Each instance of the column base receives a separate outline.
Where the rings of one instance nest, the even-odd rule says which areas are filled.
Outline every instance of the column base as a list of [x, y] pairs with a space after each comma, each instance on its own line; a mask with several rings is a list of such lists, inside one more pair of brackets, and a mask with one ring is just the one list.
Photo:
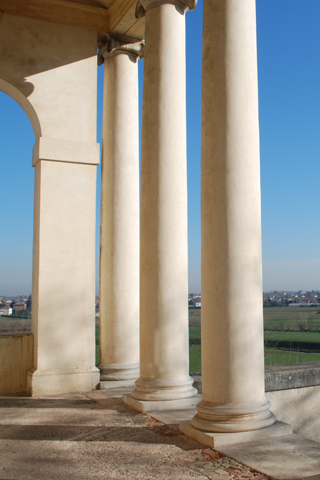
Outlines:
[[135, 381], [134, 379], [133, 380], [129, 380], [109, 381], [100, 381], [98, 387], [99, 390], [105, 390], [118, 388], [125, 387], [135, 387]]
[[134, 399], [131, 395], [123, 395], [123, 401], [128, 405], [138, 411], [143, 412], [151, 412], [168, 410], [172, 410], [186, 408], [195, 408], [195, 407], [199, 400], [199, 395], [193, 397], [182, 399], [173, 400], [153, 401], [143, 401]]
[[152, 379], [152, 380], [140, 378], [135, 382], [137, 388], [130, 394], [133, 399], [144, 401], [162, 401], [186, 399], [195, 396], [198, 392], [193, 386], [192, 388], [193, 380], [188, 374], [186, 377], [180, 378], [174, 378]]
[[257, 402], [214, 404], [208, 402], [202, 401], [196, 406], [198, 413], [191, 420], [191, 425], [197, 429], [202, 431], [209, 432], [230, 433], [250, 431], [268, 427], [275, 423], [276, 417], [269, 410], [271, 403], [265, 399], [263, 401]]
[[95, 390], [99, 382], [99, 370], [95, 367], [91, 367], [89, 368], [57, 369], [55, 370], [38, 370], [32, 369], [27, 372], [27, 393], [32, 396], [47, 395], [63, 393], [85, 392]]
[[179, 430], [188, 436], [205, 445], [215, 448], [229, 445], [254, 441], [259, 441], [264, 439], [282, 436], [291, 435], [293, 432], [291, 425], [277, 421], [271, 426], [257, 430], [231, 433], [217, 433], [200, 431], [192, 426], [190, 421], [184, 421], [179, 423]]
[[139, 378], [140, 374], [140, 363], [122, 364], [117, 363], [111, 364], [103, 364], [101, 363], [97, 366], [100, 370], [100, 381], [103, 382], [108, 382], [108, 381], [112, 382], [132, 380], [132, 384]]

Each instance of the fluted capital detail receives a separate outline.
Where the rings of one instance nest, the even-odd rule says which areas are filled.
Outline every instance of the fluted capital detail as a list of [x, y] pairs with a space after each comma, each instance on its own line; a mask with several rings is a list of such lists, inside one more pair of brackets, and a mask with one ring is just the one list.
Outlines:
[[174, 5], [180, 9], [184, 11], [189, 10], [194, 10], [197, 4], [197, 0], [138, 0], [136, 6], [136, 10], [135, 12], [136, 18], [140, 18], [144, 16], [146, 11], [152, 8], [158, 7], [164, 4], [170, 4]]
[[143, 58], [144, 46], [144, 41], [138, 41], [129, 37], [119, 36], [109, 36], [105, 38], [104, 43], [100, 46], [98, 56], [98, 65], [102, 65], [105, 59], [118, 55], [123, 54], [127, 54], [132, 61], [136, 62], [138, 58]]

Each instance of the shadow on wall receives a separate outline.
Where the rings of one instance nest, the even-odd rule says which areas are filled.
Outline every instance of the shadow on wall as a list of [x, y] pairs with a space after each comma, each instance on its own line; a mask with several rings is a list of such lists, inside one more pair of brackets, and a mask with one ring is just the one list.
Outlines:
[[42, 72], [58, 68], [93, 56], [92, 42], [87, 40], [93, 36], [92, 31], [83, 30], [76, 27], [65, 26], [33, 19], [2, 14], [0, 18], [0, 78], [13, 85], [26, 97], [30, 96], [33, 91], [33, 84], [25, 80]]

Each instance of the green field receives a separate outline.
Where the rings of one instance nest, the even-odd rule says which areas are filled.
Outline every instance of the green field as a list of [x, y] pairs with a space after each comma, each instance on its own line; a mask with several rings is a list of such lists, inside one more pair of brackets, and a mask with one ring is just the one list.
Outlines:
[[31, 315], [26, 315], [22, 316], [0, 316], [0, 322], [11, 322], [25, 320], [23, 321], [29, 320], [30, 322], [31, 318]]
[[316, 307], [274, 307], [270, 308], [264, 308], [264, 329], [272, 331], [314, 331], [320, 331], [320, 314], [316, 313], [320, 310]]
[[201, 346], [199, 345], [191, 345], [189, 348], [189, 369], [190, 373], [199, 372], [201, 371]]
[[96, 350], [96, 365], [98, 365], [100, 361], [100, 357], [99, 340], [99, 328], [96, 328], [95, 330], [95, 334]]
[[277, 346], [280, 348], [298, 350], [302, 351], [319, 350], [320, 352], [320, 332], [299, 332], [265, 331], [264, 334], [265, 342], [266, 346]]
[[22, 318], [21, 316], [13, 317], [15, 316], [0, 316], [0, 333], [8, 334], [13, 333], [19, 334], [17, 333], [31, 333], [31, 319], [26, 316]]
[[[273, 307], [271, 308], [264, 308], [264, 321], [265, 365], [292, 364], [315, 361], [320, 361], [320, 314], [318, 314], [318, 308], [310, 307]], [[201, 309], [189, 309], [189, 348], [190, 372], [201, 372]], [[0, 317], [0, 331], [7, 332], [27, 332], [31, 330], [31, 324], [30, 319], [9, 316], [11, 317]], [[99, 329], [96, 327], [96, 364], [100, 362], [99, 341]]]
[[272, 365], [280, 365], [295, 364], [309, 362], [320, 361], [320, 352], [315, 352], [317, 353], [312, 352], [306, 353], [306, 352], [282, 350], [265, 348], [265, 366]]
[[201, 327], [199, 326], [195, 327], [189, 327], [189, 344], [199, 344], [200, 340], [201, 332]]
[[[292, 364], [315, 361], [320, 361], [320, 316], [317, 312], [318, 308], [302, 307], [275, 307], [273, 308], [264, 308], [265, 340], [265, 365]], [[201, 309], [189, 309], [189, 352], [190, 372], [201, 372]], [[96, 328], [96, 363], [99, 363], [99, 332]]]
[[[315, 361], [320, 361], [320, 314], [317, 313], [319, 309], [312, 307], [275, 307], [271, 308], [264, 308], [264, 321], [265, 361], [265, 365], [292, 364]], [[201, 372], [201, 309], [189, 309], [189, 350], [190, 372]]]

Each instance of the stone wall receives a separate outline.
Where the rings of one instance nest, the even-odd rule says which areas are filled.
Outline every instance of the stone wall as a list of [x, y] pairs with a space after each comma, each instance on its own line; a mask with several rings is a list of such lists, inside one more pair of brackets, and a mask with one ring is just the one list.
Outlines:
[[17, 335], [11, 334], [9, 335], [0, 335], [0, 394], [10, 394], [27, 392], [27, 371], [33, 367], [33, 335], [31, 334]]

